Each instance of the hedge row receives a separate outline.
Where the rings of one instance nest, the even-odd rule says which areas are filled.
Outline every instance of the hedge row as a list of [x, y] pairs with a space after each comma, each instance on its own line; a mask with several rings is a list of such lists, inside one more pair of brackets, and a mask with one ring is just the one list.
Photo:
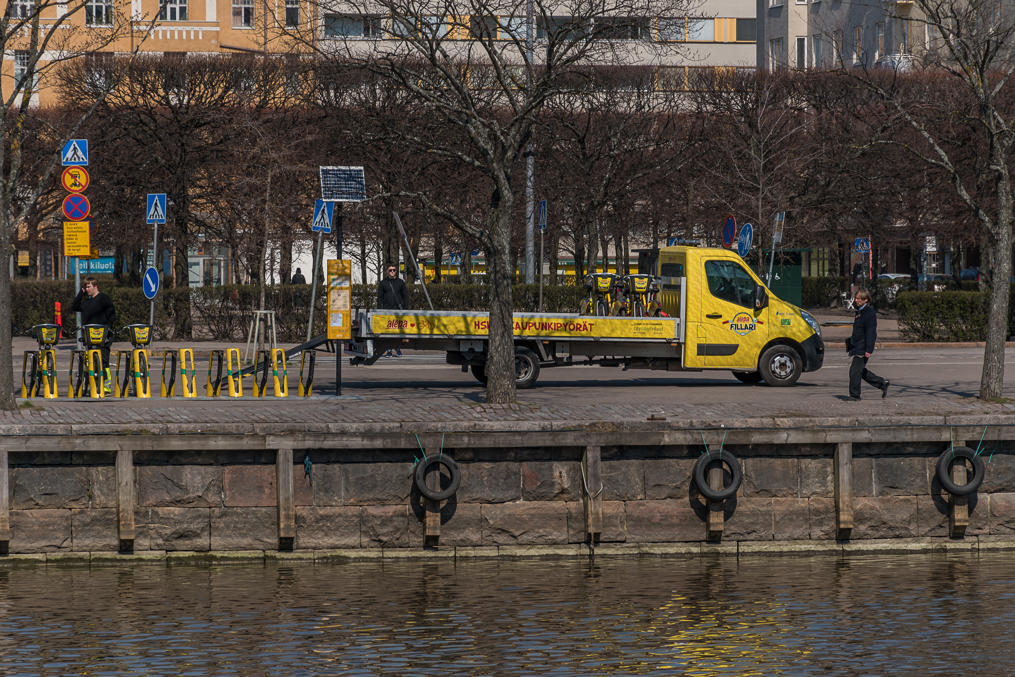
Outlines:
[[[986, 328], [989, 315], [989, 301], [987, 293], [974, 291], [945, 291], [941, 292], [905, 292], [899, 295], [897, 306], [900, 330], [907, 339], [918, 341], [983, 341], [986, 337]], [[1009, 310], [1006, 337], [1015, 336], [1015, 284], [1009, 291]]]
[[[850, 289], [850, 280], [846, 277], [803, 277], [802, 282], [802, 306], [809, 308], [823, 308], [842, 307], [841, 294]], [[913, 284], [907, 280], [899, 281], [876, 279], [864, 284], [871, 293], [874, 306], [882, 310], [896, 308], [897, 298], [900, 293], [912, 290]], [[962, 283], [962, 289], [977, 289], [977, 283]]]
[[[154, 337], [160, 340], [181, 338], [175, 334], [181, 309], [190, 304], [194, 337], [221, 340], [242, 340], [246, 337], [252, 317], [251, 310], [259, 306], [259, 292], [257, 286], [243, 285], [163, 289], [155, 299]], [[15, 334], [27, 334], [32, 325], [54, 322], [56, 301], [62, 304], [61, 320], [66, 332], [76, 330], [74, 315], [70, 308], [75, 295], [73, 281], [14, 281], [12, 293], [12, 323]], [[306, 338], [311, 291], [310, 285], [281, 285], [266, 288], [265, 307], [274, 311], [278, 341], [297, 342]], [[432, 284], [426, 287], [436, 310], [488, 310], [488, 288], [482, 285]], [[148, 323], [151, 304], [139, 288], [114, 286], [112, 281], [100, 280], [100, 289], [109, 295], [116, 309], [118, 328], [131, 323]], [[545, 286], [543, 297], [543, 312], [576, 312], [583, 294], [583, 288], [571, 286]], [[515, 311], [538, 311], [539, 285], [516, 285], [513, 289]], [[373, 308], [376, 304], [376, 287], [372, 285], [354, 285], [351, 302], [355, 308]], [[316, 293], [313, 335], [319, 335], [325, 332], [326, 299], [324, 293]], [[429, 308], [421, 285], [412, 285], [410, 289], [410, 308]]]

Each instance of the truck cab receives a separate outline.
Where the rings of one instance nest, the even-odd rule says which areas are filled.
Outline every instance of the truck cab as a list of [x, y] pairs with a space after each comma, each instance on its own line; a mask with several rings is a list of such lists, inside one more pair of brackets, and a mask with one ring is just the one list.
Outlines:
[[665, 312], [682, 320], [685, 338], [683, 366], [689, 369], [730, 369], [738, 379], [747, 382], [765, 381], [770, 385], [792, 385], [802, 372], [818, 370], [822, 365], [824, 349], [817, 321], [805, 311], [774, 296], [738, 254], [727, 249], [684, 246], [661, 248], [653, 267], [661, 281], [660, 302]]

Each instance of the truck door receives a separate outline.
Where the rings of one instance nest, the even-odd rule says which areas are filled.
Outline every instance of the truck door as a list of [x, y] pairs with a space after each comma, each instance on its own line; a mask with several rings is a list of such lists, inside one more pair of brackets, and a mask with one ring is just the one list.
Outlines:
[[704, 356], [704, 366], [751, 370], [756, 369], [760, 350], [766, 343], [769, 335], [768, 308], [756, 311], [754, 307], [755, 279], [738, 261], [714, 259], [704, 261], [705, 288], [701, 291], [701, 329], [697, 353]]

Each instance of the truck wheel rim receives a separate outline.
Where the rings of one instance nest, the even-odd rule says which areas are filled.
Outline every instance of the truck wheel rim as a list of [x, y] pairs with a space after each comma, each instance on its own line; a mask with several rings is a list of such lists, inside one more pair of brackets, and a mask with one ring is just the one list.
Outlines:
[[516, 356], [515, 363], [516, 378], [519, 380], [523, 380], [528, 377], [531, 372], [531, 369], [528, 360]]
[[790, 376], [793, 371], [793, 362], [791, 358], [784, 354], [779, 354], [774, 357], [771, 362], [771, 372], [777, 377], [782, 379]]

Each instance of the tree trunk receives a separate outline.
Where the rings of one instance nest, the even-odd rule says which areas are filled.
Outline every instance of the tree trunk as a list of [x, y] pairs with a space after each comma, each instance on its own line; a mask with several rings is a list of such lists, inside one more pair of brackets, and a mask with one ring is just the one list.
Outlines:
[[[0, 322], [0, 409], [9, 411], [16, 409], [14, 391], [11, 322]], [[4, 270], [0, 274], [0, 317], [12, 318], [11, 281], [5, 266]], [[0, 217], [3, 227], [0, 227], [0, 252], [11, 252], [11, 225], [8, 221], [8, 216]], [[6, 204], [0, 205], [0, 209], [4, 215], [9, 214], [9, 202], [5, 199]]]
[[[1009, 302], [1010, 290], [1013, 212], [1012, 185], [1006, 175], [998, 181], [997, 193], [998, 197], [997, 219], [991, 237], [990, 257], [992, 262], [988, 283], [988, 288], [990, 308], [979, 395], [980, 399], [994, 400], [1002, 396], [1004, 373], [1005, 343], [1008, 332]], [[997, 166], [1003, 166], [1004, 157]]]
[[514, 273], [511, 263], [512, 253], [510, 233], [510, 220], [513, 206], [508, 191], [502, 191], [499, 205], [491, 210], [489, 220], [490, 245], [487, 252], [487, 273], [490, 298], [489, 349], [486, 366], [487, 386], [487, 402], [501, 404], [514, 403], [516, 394], [514, 378], [513, 308], [512, 287]]

